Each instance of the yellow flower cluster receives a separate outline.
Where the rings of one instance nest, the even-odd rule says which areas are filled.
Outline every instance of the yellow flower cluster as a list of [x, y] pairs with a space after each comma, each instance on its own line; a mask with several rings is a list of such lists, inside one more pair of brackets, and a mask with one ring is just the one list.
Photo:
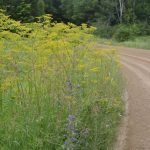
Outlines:
[[[75, 105], [76, 98], [80, 97], [82, 94], [83, 87], [86, 92], [92, 93], [92, 89], [97, 90], [97, 84], [104, 82], [109, 79], [108, 74], [111, 68], [112, 61], [119, 65], [115, 50], [105, 49], [101, 49], [98, 44], [96, 44], [94, 36], [91, 33], [96, 29], [93, 27], [89, 27], [85, 24], [80, 25], [82, 26], [77, 26], [71, 23], [66, 24], [62, 23], [52, 23], [51, 16], [42, 16], [45, 18], [38, 18], [38, 22], [26, 26], [33, 31], [26, 37], [22, 37], [18, 34], [4, 31], [0, 35], [4, 37], [0, 42], [0, 68], [1, 80], [0, 78], [1, 89], [4, 93], [5, 96], [11, 87], [13, 90], [11, 91], [17, 91], [16, 94], [23, 99], [26, 95], [32, 99], [37, 96], [38, 97], [44, 95], [52, 96], [55, 101], [62, 97], [71, 103]], [[89, 89], [90, 85], [93, 88]]]

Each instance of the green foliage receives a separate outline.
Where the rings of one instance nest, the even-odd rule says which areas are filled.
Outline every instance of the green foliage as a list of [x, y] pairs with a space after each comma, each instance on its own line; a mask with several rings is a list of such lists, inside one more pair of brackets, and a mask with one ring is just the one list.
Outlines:
[[107, 24], [112, 26], [117, 24], [120, 23], [120, 18], [122, 21], [122, 23], [129, 24], [133, 24], [139, 22], [145, 22], [149, 24], [150, 9], [149, 0], [125, 0], [127, 1], [121, 0], [121, 1], [123, 5], [123, 11], [121, 19], [120, 16], [120, 7], [119, 0], [86, 0], [31, 0], [33, 1], [27, 0], [11, 0], [7, 1], [1, 0], [0, 3], [0, 7], [7, 10], [8, 13], [15, 19], [25, 21], [29, 21], [29, 22], [33, 19], [30, 17], [36, 17], [44, 14], [47, 13], [53, 14], [55, 18], [56, 19], [60, 21], [68, 21], [73, 22], [77, 24], [86, 23], [91, 23], [96, 22], [100, 20], [101, 22], [102, 23]]
[[114, 28], [112, 26], [103, 24], [102, 24], [97, 23], [93, 25], [97, 27], [97, 30], [95, 32], [96, 35], [102, 38], [108, 38], [109, 39], [110, 37], [111, 39], [114, 33]]
[[146, 23], [137, 23], [139, 24], [134, 24], [134, 25], [137, 29], [138, 32], [136, 34], [137, 36], [150, 35], [150, 25]]
[[141, 0], [143, 1], [138, 0], [135, 6], [135, 11], [136, 19], [140, 21], [141, 22], [148, 22], [146, 23], [150, 24], [150, 18], [149, 20], [150, 13], [149, 9], [150, 11], [150, 4], [149, 0]]
[[30, 31], [31, 33], [31, 29], [26, 27], [19, 22], [20, 21], [15, 21], [9, 18], [9, 16], [4, 15], [4, 11], [2, 10], [0, 10], [0, 33], [4, 31], [9, 31], [9, 32], [18, 34], [22, 36], [27, 36]]
[[130, 26], [122, 25], [118, 25], [120, 26], [116, 26], [116, 31], [114, 35], [113, 35], [116, 40], [120, 42], [122, 42], [133, 38], [134, 32], [138, 32], [136, 30], [132, 31], [132, 28]]
[[47, 14], [52, 14], [54, 19], [60, 22], [66, 22], [64, 23], [71, 22], [81, 26], [82, 23], [86, 23], [89, 25], [93, 25], [97, 27], [95, 34], [103, 38], [110, 38], [114, 37], [116, 40], [121, 41], [132, 39], [136, 36], [150, 35], [150, 23], [149, 19], [150, 13], [150, 9], [149, 0], [119, 0], [79, 0], [31, 0], [33, 1], [27, 0], [16, 0], [6, 1], [2, 0], [0, 3], [0, 7], [6, 10], [9, 15], [14, 19], [23, 22], [32, 22], [36, 20], [36, 17], [42, 16], [46, 13]]
[[21, 21], [26, 22], [30, 22], [34, 19], [33, 18], [31, 11], [31, 4], [25, 3], [25, 1], [21, 1], [20, 5], [17, 6], [15, 12], [15, 19], [18, 19], [18, 17]]
[[37, 15], [40, 16], [44, 15], [45, 13], [45, 4], [43, 0], [38, 0], [37, 5]]
[[117, 41], [121, 42], [133, 39], [138, 36], [149, 35], [150, 33], [150, 26], [146, 23], [141, 23], [139, 24], [123, 25], [119, 25], [115, 27], [114, 31], [114, 35], [113, 36]]

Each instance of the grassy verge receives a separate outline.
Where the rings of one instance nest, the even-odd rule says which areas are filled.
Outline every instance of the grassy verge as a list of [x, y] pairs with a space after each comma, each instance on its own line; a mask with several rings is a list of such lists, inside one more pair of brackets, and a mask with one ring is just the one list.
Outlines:
[[115, 138], [116, 132], [123, 110], [121, 97], [123, 89], [122, 83], [122, 79], [118, 57], [115, 51], [110, 49], [104, 50], [99, 48], [93, 38], [92, 34], [93, 28], [87, 28], [85, 24], [79, 27], [72, 24], [66, 25], [62, 23], [49, 23], [45, 22], [29, 25], [32, 27], [32, 31], [27, 37], [19, 36], [13, 33], [6, 31], [1, 32], [2, 37], [0, 41], [0, 102], [1, 106], [0, 115], [0, 146], [2, 150], [12, 149], [10, 150], [45, 149], [53, 150], [66, 149], [87, 149], [102, 150], [111, 149]]
[[138, 48], [150, 50], [150, 36], [146, 36], [144, 37], [138, 37], [133, 40], [128, 41], [120, 43], [120, 45], [122, 45], [128, 47]]
[[102, 39], [98, 40], [100, 41], [100, 43], [108, 45], [124, 46], [126, 47], [137, 48], [138, 48], [150, 50], [150, 36], [146, 36], [144, 37], [137, 37], [133, 40], [131, 40], [123, 42], [118, 42], [114, 40]]

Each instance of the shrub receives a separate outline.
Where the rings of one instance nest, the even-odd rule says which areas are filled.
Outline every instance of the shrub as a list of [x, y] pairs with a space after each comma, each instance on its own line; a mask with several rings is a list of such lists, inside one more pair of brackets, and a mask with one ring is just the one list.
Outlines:
[[134, 24], [126, 25], [122, 24], [115, 27], [115, 32], [113, 36], [117, 41], [121, 42], [126, 41], [132, 39], [133, 39], [137, 36], [150, 35], [150, 26], [148, 24], [144, 23], [139, 23], [141, 24]]
[[130, 26], [124, 25], [119, 25], [115, 27], [116, 29], [116, 30], [113, 36], [117, 41], [122, 42], [133, 38], [133, 32], [131, 30]]
[[102, 38], [111, 38], [113, 34], [114, 30], [113, 32], [113, 27], [108, 25], [106, 25], [102, 24], [104, 25], [100, 24], [97, 23], [93, 25], [96, 26], [97, 30], [95, 31], [95, 35], [96, 35]]
[[0, 32], [7, 31], [12, 32], [10, 33], [15, 33], [21, 36], [28, 36], [28, 34], [32, 31], [30, 30], [32, 29], [28, 28], [22, 24], [18, 21], [15, 21], [9, 18], [10, 17], [5, 15], [3, 10], [0, 10]]
[[148, 35], [150, 35], [150, 25], [147, 23], [139, 23], [137, 24], [136, 24], [138, 29], [139, 29], [138, 35], [142, 36], [141, 35], [143, 36]]
[[146, 23], [137, 23], [133, 24], [127, 26], [129, 27], [131, 32], [133, 36], [139, 36], [150, 35], [150, 26]]

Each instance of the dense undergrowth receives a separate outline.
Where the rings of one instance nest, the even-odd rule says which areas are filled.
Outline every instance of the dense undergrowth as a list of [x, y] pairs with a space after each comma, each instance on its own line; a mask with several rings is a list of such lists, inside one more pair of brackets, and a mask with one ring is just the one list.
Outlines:
[[[0, 146], [1, 150], [8, 150], [6, 149], [17, 150], [37, 149], [46, 150], [64, 149], [73, 150], [77, 149], [94, 150], [102, 150], [111, 149], [114, 141], [117, 126], [122, 114], [122, 103], [121, 99], [122, 93], [122, 80], [119, 61], [115, 50], [107, 49], [99, 49], [92, 34], [94, 28], [89, 28], [85, 25], [79, 26], [70, 23], [66, 25], [62, 23], [53, 23], [50, 16], [45, 16], [38, 19], [38, 23], [27, 24], [23, 26], [15, 22], [9, 20], [6, 16], [1, 13], [2, 18], [11, 22], [4, 26], [0, 26]], [[18, 28], [23, 30], [18, 32]]]
[[113, 39], [115, 41], [120, 42], [133, 41], [139, 37], [139, 38], [142, 37], [146, 36], [147, 38], [150, 34], [150, 25], [147, 23], [142, 22], [144, 23], [127, 24], [120, 24], [112, 27], [112, 26], [105, 25], [103, 24], [104, 25], [95, 24], [96, 27], [97, 25], [97, 30], [95, 32], [96, 35], [101, 38], [109, 39]]

